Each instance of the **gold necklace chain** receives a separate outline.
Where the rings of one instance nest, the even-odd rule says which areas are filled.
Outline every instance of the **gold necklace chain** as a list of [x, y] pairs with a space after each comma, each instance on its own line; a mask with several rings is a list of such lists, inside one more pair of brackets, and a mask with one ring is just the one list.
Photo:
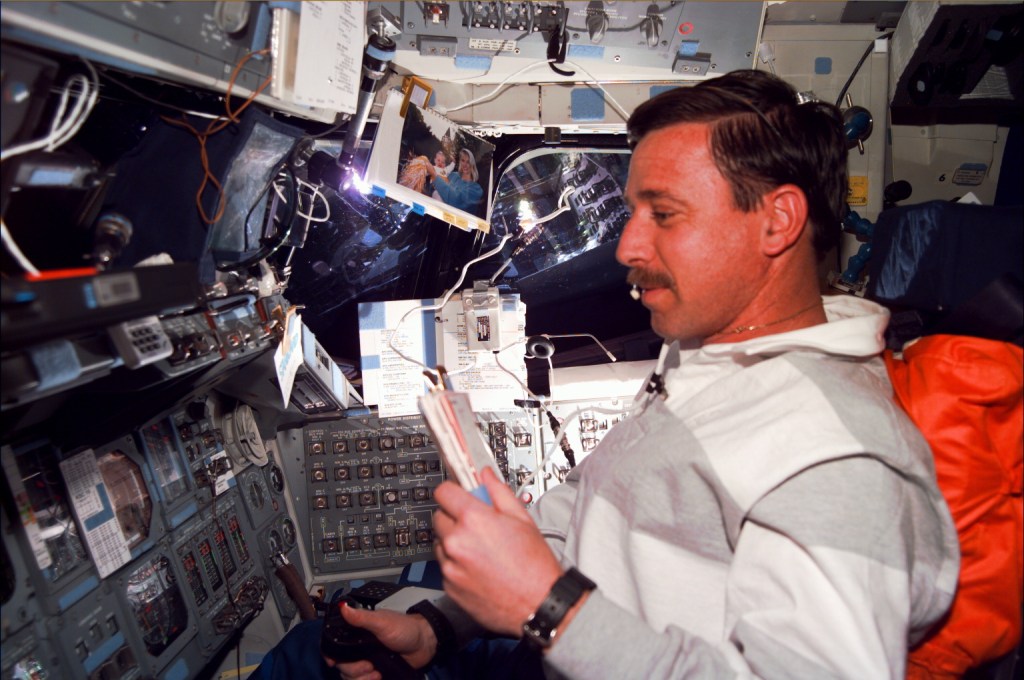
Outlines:
[[805, 307], [786, 317], [763, 324], [750, 326], [739, 326], [729, 331], [730, 334], [737, 334], [757, 330], [782, 323], [790, 320], [810, 310], [821, 303], [820, 300], [806, 307]]

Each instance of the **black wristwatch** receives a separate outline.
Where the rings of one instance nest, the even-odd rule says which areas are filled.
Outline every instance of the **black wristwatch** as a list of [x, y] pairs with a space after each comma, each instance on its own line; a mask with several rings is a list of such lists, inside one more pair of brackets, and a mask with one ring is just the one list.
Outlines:
[[419, 614], [424, 618], [433, 631], [437, 642], [435, 654], [431, 659], [431, 663], [447, 661], [458, 649], [456, 634], [452, 625], [442, 612], [428, 600], [422, 600], [407, 609], [406, 614]]
[[547, 648], [552, 644], [558, 632], [558, 628], [568, 612], [585, 593], [596, 588], [596, 584], [573, 567], [568, 569], [555, 583], [547, 596], [536, 611], [523, 625], [524, 638], [542, 648]]

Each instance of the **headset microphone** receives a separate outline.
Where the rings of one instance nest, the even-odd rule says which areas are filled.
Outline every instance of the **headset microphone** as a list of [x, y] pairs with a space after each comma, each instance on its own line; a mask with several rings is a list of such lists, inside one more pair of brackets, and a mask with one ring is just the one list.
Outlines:
[[638, 286], [634, 284], [629, 292], [630, 297], [634, 300], [639, 301], [641, 298], [641, 292]]

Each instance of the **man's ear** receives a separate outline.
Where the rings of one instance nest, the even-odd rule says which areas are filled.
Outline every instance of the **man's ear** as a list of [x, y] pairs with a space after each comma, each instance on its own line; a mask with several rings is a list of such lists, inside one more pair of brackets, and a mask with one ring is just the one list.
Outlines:
[[806, 195], [797, 185], [785, 184], [768, 191], [762, 198], [762, 206], [765, 211], [765, 224], [761, 237], [762, 250], [765, 255], [773, 257], [781, 254], [797, 243], [807, 227], [808, 208]]

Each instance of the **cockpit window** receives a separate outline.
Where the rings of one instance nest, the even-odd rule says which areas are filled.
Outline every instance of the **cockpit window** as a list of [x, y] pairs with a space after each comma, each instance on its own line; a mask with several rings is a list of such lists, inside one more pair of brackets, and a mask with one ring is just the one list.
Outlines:
[[492, 239], [512, 233], [511, 249], [515, 254], [505, 276], [515, 278], [528, 276], [571, 259], [604, 243], [618, 239], [630, 215], [623, 198], [630, 156], [626, 149], [539, 149], [522, 154], [499, 178], [491, 215]]

